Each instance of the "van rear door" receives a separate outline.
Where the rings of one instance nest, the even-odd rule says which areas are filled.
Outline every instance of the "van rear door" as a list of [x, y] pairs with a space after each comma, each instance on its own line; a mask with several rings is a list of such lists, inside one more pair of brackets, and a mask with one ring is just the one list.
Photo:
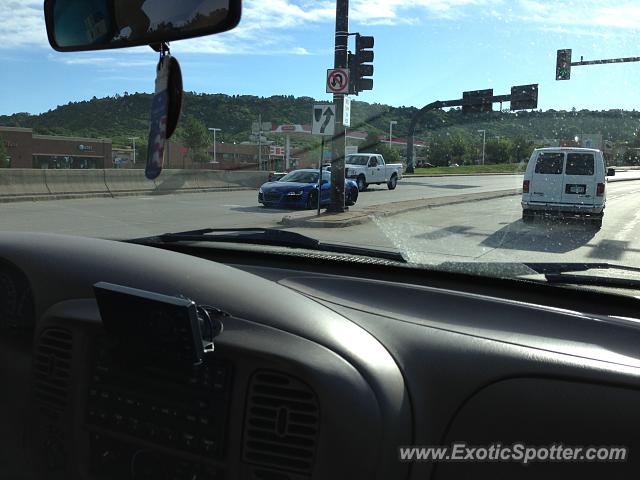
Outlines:
[[566, 156], [564, 178], [564, 182], [562, 190], [562, 203], [575, 204], [594, 205], [596, 194], [596, 181], [595, 176], [596, 172], [595, 159], [594, 154], [589, 152], [568, 152]]
[[565, 154], [561, 152], [541, 152], [536, 159], [533, 173], [531, 179], [530, 191], [531, 195], [530, 199], [532, 202], [551, 203], [559, 203], [562, 201], [563, 181], [563, 175]]

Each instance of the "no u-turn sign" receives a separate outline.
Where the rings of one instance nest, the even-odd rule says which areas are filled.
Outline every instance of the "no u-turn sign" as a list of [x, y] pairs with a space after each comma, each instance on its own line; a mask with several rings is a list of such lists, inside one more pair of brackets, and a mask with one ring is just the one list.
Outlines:
[[343, 94], [348, 93], [349, 85], [349, 73], [347, 69], [339, 68], [337, 69], [331, 69], [327, 70], [326, 93]]

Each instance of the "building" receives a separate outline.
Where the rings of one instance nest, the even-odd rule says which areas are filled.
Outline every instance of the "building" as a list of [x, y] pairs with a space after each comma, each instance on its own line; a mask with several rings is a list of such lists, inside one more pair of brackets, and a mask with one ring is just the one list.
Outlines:
[[34, 134], [32, 129], [28, 128], [0, 127], [0, 137], [5, 145], [9, 161], [7, 166], [14, 168], [47, 168], [58, 169], [71, 168], [75, 169], [110, 168], [112, 164], [112, 143], [110, 139], [97, 139], [41, 135]]

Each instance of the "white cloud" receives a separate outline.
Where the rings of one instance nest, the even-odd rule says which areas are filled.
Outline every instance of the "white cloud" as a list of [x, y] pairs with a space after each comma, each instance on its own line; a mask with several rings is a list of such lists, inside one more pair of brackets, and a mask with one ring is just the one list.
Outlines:
[[[593, 27], [603, 29], [607, 28], [611, 32], [636, 29], [640, 28], [640, 4], [636, 3], [605, 0], [562, 1], [558, 0], [545, 1], [531, 0], [520, 0], [518, 13], [521, 20], [545, 24], [549, 28], [576, 26]], [[590, 33], [585, 31], [584, 34]]]
[[[359, 25], [413, 25], [434, 19], [447, 20], [474, 19], [481, 21], [490, 17], [506, 23], [517, 22], [530, 24], [543, 31], [567, 31], [585, 35], [605, 36], [635, 33], [640, 26], [640, 3], [627, 0], [577, 0], [573, 1], [557, 0], [350, 0], [350, 22], [355, 29]], [[173, 49], [184, 53], [279, 55], [286, 54], [311, 55], [319, 53], [300, 41], [311, 37], [306, 33], [319, 26], [326, 27], [333, 24], [335, 17], [335, 0], [244, 0], [243, 17], [239, 27], [228, 33], [176, 43]], [[44, 23], [42, 0], [0, 0], [0, 50], [22, 47], [48, 47]], [[144, 48], [123, 50], [128, 53], [149, 52]], [[77, 64], [86, 60], [73, 59]], [[589, 27], [581, 32], [578, 27]]]
[[503, 4], [503, 0], [354, 0], [351, 5], [350, 19], [362, 24], [383, 24], [388, 25], [417, 23], [416, 15], [432, 18], [454, 20], [465, 16], [465, 10], [469, 7]]
[[45, 26], [42, 0], [0, 0], [0, 49], [10, 49], [26, 45], [37, 45], [41, 46], [48, 45]]
[[105, 55], [98, 52], [89, 54], [84, 53], [70, 54], [49, 54], [47, 59], [67, 65], [88, 65], [93, 66], [103, 71], [109, 71], [122, 68], [143, 67], [155, 67], [157, 64], [157, 59], [147, 58], [133, 58], [130, 56], [125, 57]]

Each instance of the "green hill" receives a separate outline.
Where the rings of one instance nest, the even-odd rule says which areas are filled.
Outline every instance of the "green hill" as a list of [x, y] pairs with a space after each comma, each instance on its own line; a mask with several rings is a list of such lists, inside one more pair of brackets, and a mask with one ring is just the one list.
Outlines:
[[[571, 138], [582, 133], [597, 133], [614, 142], [634, 142], [640, 118], [640, 112], [616, 110], [600, 111], [526, 111], [515, 113], [499, 111], [478, 115], [463, 115], [459, 108], [446, 111], [435, 111], [426, 115], [417, 133], [417, 138], [434, 141], [456, 139], [466, 143], [478, 143], [478, 128], [487, 130], [487, 141], [498, 138], [523, 138], [529, 140], [548, 138]], [[146, 139], [151, 94], [125, 94], [70, 103], [38, 115], [22, 113], [0, 117], [0, 125], [8, 126], [31, 127], [39, 134], [69, 135], [112, 138], [115, 146], [128, 145], [127, 137], [134, 136]], [[313, 104], [318, 102], [310, 97], [279, 96], [263, 97], [241, 95], [201, 94], [185, 92], [183, 115], [192, 116], [209, 126], [223, 128], [218, 141], [247, 141], [252, 123], [261, 115], [263, 120], [275, 124], [296, 123], [310, 123]], [[395, 120], [394, 135], [402, 137], [406, 135], [412, 116], [417, 110], [413, 107], [397, 107], [354, 101], [352, 105], [352, 129], [364, 130], [370, 133], [385, 134], [388, 130], [390, 120]], [[311, 144], [313, 139], [296, 138], [296, 144]]]

